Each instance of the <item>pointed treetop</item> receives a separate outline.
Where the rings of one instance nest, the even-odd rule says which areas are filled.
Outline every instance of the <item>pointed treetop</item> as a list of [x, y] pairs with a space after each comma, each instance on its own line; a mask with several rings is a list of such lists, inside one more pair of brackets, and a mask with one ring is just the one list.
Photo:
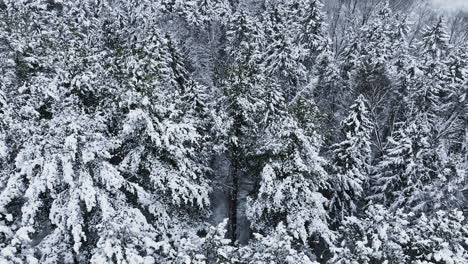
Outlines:
[[447, 29], [445, 21], [443, 17], [439, 17], [439, 18], [435, 24], [431, 26], [427, 26], [422, 36], [422, 44], [423, 52], [430, 54], [432, 58], [437, 59], [441, 57], [444, 52], [448, 51], [449, 47], [449, 36], [447, 33]]

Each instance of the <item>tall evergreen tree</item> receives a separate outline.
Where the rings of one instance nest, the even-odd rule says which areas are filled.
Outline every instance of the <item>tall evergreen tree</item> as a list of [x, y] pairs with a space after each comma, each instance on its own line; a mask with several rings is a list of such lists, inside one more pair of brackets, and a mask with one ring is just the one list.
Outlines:
[[421, 112], [426, 113], [431, 117], [430, 121], [434, 127], [441, 120], [435, 120], [443, 117], [443, 112], [446, 111], [446, 97], [450, 96], [450, 92], [444, 83], [449, 70], [443, 62], [443, 57], [449, 54], [449, 47], [445, 24], [441, 17], [433, 26], [428, 26], [423, 34], [421, 42], [419, 45], [421, 49], [421, 60], [420, 73], [410, 92], [411, 103], [415, 109], [412, 113]]
[[[297, 242], [310, 246], [316, 246], [321, 243], [331, 244], [334, 238], [328, 227], [325, 205], [328, 201], [319, 191], [325, 186], [328, 176], [324, 168], [326, 163], [325, 159], [319, 156], [321, 139], [310, 126], [313, 121], [310, 110], [303, 112], [298, 109], [287, 109], [283, 99], [276, 101], [280, 103], [277, 109], [283, 109], [272, 122], [268, 124], [261, 140], [257, 151], [265, 158], [257, 193], [248, 200], [247, 215], [252, 224], [253, 230], [272, 232], [279, 223], [283, 222], [286, 229]], [[309, 104], [299, 104], [298, 108], [307, 108]], [[310, 118], [306, 124], [302, 122], [305, 118]], [[299, 113], [306, 113], [302, 117]]]
[[324, 49], [326, 42], [326, 37], [324, 33], [324, 22], [323, 5], [320, 1], [314, 0], [295, 0], [290, 2], [290, 13], [291, 19], [290, 25], [294, 25], [298, 28], [296, 36], [297, 36], [296, 42], [304, 45], [304, 48], [308, 50], [309, 54], [305, 58], [304, 64], [309, 68], [314, 65], [314, 59], [319, 51]]
[[239, 9], [228, 25], [227, 40], [228, 63], [223, 74], [218, 83], [222, 90], [222, 94], [218, 103], [217, 118], [215, 118], [216, 128], [220, 150], [226, 153], [230, 160], [230, 182], [228, 214], [229, 220], [228, 227], [229, 231], [228, 235], [233, 242], [237, 240], [238, 230], [237, 232], [238, 213], [240, 202], [239, 192], [241, 183], [248, 171], [248, 158], [252, 152], [252, 148], [259, 134], [258, 122], [259, 110], [264, 103], [261, 96], [263, 90], [259, 83], [263, 79], [260, 72], [255, 63], [261, 47], [261, 33], [256, 25], [255, 19]]
[[328, 142], [337, 142], [340, 130], [339, 128], [340, 122], [346, 114], [349, 98], [351, 96], [351, 92], [346, 82], [341, 75], [342, 72], [340, 68], [339, 61], [330, 49], [332, 48], [328, 44], [318, 55], [314, 66], [312, 72], [313, 79], [311, 81], [310, 95], [316, 103], [322, 118], [322, 131], [326, 131], [328, 132], [323, 134], [325, 145], [326, 146], [332, 145]]
[[268, 78], [272, 78], [283, 85], [285, 90], [285, 95], [288, 100], [292, 99], [297, 93], [299, 88], [307, 79], [307, 69], [304, 64], [304, 60], [308, 52], [303, 43], [299, 43], [295, 41], [294, 37], [298, 32], [298, 25], [293, 21], [288, 20], [289, 7], [286, 2], [282, 4], [270, 3], [267, 7], [263, 20], [267, 44], [265, 48], [261, 65], [262, 70]]
[[440, 183], [450, 184], [452, 189], [454, 184], [457, 180], [464, 179], [453, 175], [447, 175], [456, 172], [452, 169], [449, 169], [452, 165], [444, 159], [443, 152], [438, 148], [439, 144], [431, 127], [427, 115], [420, 114], [413, 120], [401, 127], [390, 140], [390, 144], [381, 161], [377, 166], [372, 185], [374, 192], [371, 198], [377, 201], [381, 201], [392, 209], [405, 208], [415, 211], [426, 211], [435, 208], [445, 207], [443, 203], [454, 199], [451, 195], [458, 192], [440, 193], [435, 193], [434, 186], [439, 186]]
[[[9, 19], [14, 22], [10, 29], [17, 38], [29, 38], [27, 54], [28, 67], [23, 73], [16, 71], [16, 81], [5, 92], [10, 104], [20, 106], [19, 113], [8, 120], [7, 147], [12, 148], [11, 155], [15, 172], [7, 175], [0, 196], [0, 211], [6, 219], [7, 241], [2, 245], [4, 261], [38, 261], [42, 263], [103, 262], [125, 263], [164, 262], [171, 258], [169, 242], [188, 228], [194, 227], [208, 210], [210, 188], [206, 179], [207, 167], [199, 153], [199, 124], [186, 117], [179, 104], [188, 81], [182, 81], [184, 66], [176, 61], [178, 56], [168, 40], [156, 31], [141, 30], [151, 7], [135, 14], [137, 9], [116, 5], [88, 1], [77, 3], [63, 3], [60, 14], [53, 8], [47, 9], [32, 3], [8, 3]], [[106, 31], [118, 25], [128, 29], [128, 34], [118, 31]], [[51, 31], [36, 34], [36, 27], [47, 26]], [[15, 145], [9, 143], [15, 133], [21, 144]], [[14, 23], [29, 25], [21, 30], [16, 30]], [[76, 12], [88, 11], [75, 21]], [[113, 20], [112, 25], [95, 17]], [[123, 9], [128, 13], [121, 16]]]
[[361, 94], [350, 108], [350, 113], [347, 119], [342, 122], [342, 130], [345, 135], [345, 139], [341, 142], [332, 146], [334, 155], [332, 166], [333, 175], [330, 180], [332, 195], [329, 206], [334, 221], [339, 221], [349, 214], [355, 214], [357, 211], [357, 207], [363, 198], [364, 185], [368, 180], [370, 169], [371, 148], [370, 139], [372, 129], [372, 125], [368, 118], [367, 101]]
[[401, 101], [402, 95], [398, 88], [401, 84], [397, 80], [401, 80], [407, 73], [400, 69], [406, 65], [400, 65], [406, 61], [404, 55], [407, 50], [405, 38], [405, 21], [400, 17], [394, 14], [389, 5], [388, 0], [377, 6], [373, 12], [369, 14], [369, 22], [364, 24], [358, 31], [355, 37], [350, 44], [346, 51], [346, 56], [344, 65], [349, 87], [355, 96], [359, 94], [363, 94], [369, 102], [370, 117], [374, 127], [373, 140], [379, 151], [383, 151], [386, 139], [391, 133], [395, 120], [399, 120], [403, 117], [398, 116], [400, 109], [396, 108], [399, 104], [397, 102]]

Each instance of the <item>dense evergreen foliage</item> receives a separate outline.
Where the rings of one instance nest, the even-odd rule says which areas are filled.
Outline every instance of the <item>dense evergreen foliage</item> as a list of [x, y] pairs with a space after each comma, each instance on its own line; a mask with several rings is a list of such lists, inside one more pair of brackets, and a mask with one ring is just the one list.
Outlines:
[[423, 1], [363, 1], [275, 0], [0, 0], [0, 263], [330, 263], [468, 263], [468, 177], [468, 36], [466, 14], [442, 16]]

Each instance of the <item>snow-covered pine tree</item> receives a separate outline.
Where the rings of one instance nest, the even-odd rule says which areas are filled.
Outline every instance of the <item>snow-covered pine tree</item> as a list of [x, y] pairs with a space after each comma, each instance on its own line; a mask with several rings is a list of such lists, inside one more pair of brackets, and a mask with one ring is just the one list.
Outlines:
[[410, 101], [414, 113], [419, 112], [428, 114], [431, 119], [430, 122], [435, 127], [437, 123], [444, 119], [444, 115], [447, 110], [446, 99], [451, 96], [451, 92], [445, 82], [451, 71], [443, 61], [444, 57], [450, 54], [447, 31], [444, 20], [440, 17], [437, 22], [432, 26], [428, 26], [423, 33], [421, 41], [419, 45], [421, 53], [420, 60], [420, 65], [418, 65], [420, 71], [418, 77], [414, 82], [409, 93]]
[[391, 58], [391, 48], [393, 33], [391, 28], [393, 15], [392, 10], [388, 7], [388, 3], [381, 5], [378, 11], [370, 14], [370, 22], [362, 26], [349, 44], [345, 51], [346, 59], [346, 70], [349, 66], [349, 71], [351, 86], [356, 94], [371, 95], [372, 91], [383, 87], [388, 88], [389, 84], [386, 62]]
[[456, 139], [462, 138], [466, 130], [466, 116], [467, 111], [466, 96], [467, 90], [466, 85], [468, 81], [468, 54], [465, 47], [460, 47], [449, 50], [451, 51], [443, 61], [446, 71], [443, 76], [442, 84], [444, 88], [443, 96], [439, 108], [440, 112], [438, 113], [439, 121], [436, 127], [441, 143], [448, 149], [449, 153], [457, 154], [462, 153], [462, 142]]
[[[231, 86], [231, 91], [236, 93], [235, 97], [231, 95], [225, 98], [237, 98], [237, 103], [229, 103], [228, 113], [232, 112], [235, 116], [232, 120], [232, 128], [239, 127], [238, 132], [230, 133], [235, 135], [241, 150], [243, 154], [239, 156], [243, 164], [235, 167], [243, 168], [244, 174], [250, 173], [259, 174], [258, 169], [263, 167], [271, 158], [276, 159], [275, 155], [294, 155], [285, 153], [293, 152], [302, 159], [312, 161], [311, 165], [306, 168], [301, 168], [301, 173], [306, 174], [315, 185], [299, 191], [302, 200], [296, 205], [298, 213], [308, 214], [305, 210], [306, 204], [315, 206], [319, 212], [323, 209], [323, 202], [316, 188], [322, 181], [322, 177], [326, 177], [321, 167], [324, 160], [318, 156], [318, 136], [309, 130], [314, 125], [308, 116], [303, 116], [303, 120], [299, 120], [298, 112], [293, 106], [289, 111], [285, 97], [291, 98], [298, 91], [290, 91], [290, 87], [298, 88], [299, 82], [305, 84], [306, 68], [295, 56], [303, 44], [299, 43], [288, 34], [299, 29], [300, 23], [294, 20], [289, 21], [294, 7], [290, 2], [280, 3], [269, 2], [265, 11], [262, 15], [262, 25], [249, 13], [239, 10], [233, 17], [232, 24], [236, 27], [229, 27], [227, 34], [228, 45], [226, 49], [234, 62], [228, 69], [231, 74], [226, 75], [241, 85]], [[288, 230], [294, 233], [295, 238], [305, 243], [310, 236], [321, 233], [317, 231], [306, 230], [309, 222], [313, 221], [309, 213], [309, 219], [302, 222], [301, 237], [291, 227], [294, 216], [289, 217]], [[290, 167], [280, 178], [281, 182], [287, 175], [294, 174], [296, 168], [301, 166], [294, 161], [295, 157], [290, 156], [288, 161], [280, 161]], [[279, 221], [285, 221], [285, 217], [276, 219], [261, 227], [259, 222], [256, 230], [262, 231], [275, 229]], [[287, 179], [286, 188], [300, 188], [296, 185], [290, 187], [289, 180], [296, 182], [301, 181], [299, 176]], [[323, 214], [316, 218], [326, 225], [326, 218]], [[276, 140], [274, 133], [278, 128], [282, 136]], [[262, 182], [259, 178], [254, 181], [259, 182], [254, 192], [261, 188]], [[263, 206], [260, 194], [256, 206]], [[301, 107], [310, 108], [310, 102], [305, 102]], [[302, 101], [298, 99], [294, 101], [294, 106], [300, 105]], [[294, 198], [288, 199], [283, 202], [295, 203]], [[280, 144], [284, 144], [284, 148], [276, 149]], [[279, 211], [285, 208], [275, 208]], [[248, 215], [255, 209], [249, 210]], [[251, 219], [256, 216], [250, 215]], [[315, 22], [320, 24], [321, 20]]]
[[345, 76], [348, 75], [348, 86], [355, 95], [362, 94], [365, 96], [369, 103], [370, 118], [374, 126], [373, 140], [378, 149], [382, 151], [386, 138], [391, 134], [395, 120], [402, 120], [398, 102], [401, 101], [402, 95], [398, 88], [401, 85], [393, 80], [399, 80], [406, 75], [405, 71], [400, 70], [402, 61], [404, 62], [407, 45], [405, 38], [405, 20], [394, 14], [387, 0], [375, 7], [375, 10], [369, 14], [369, 21], [360, 28], [346, 50], [345, 67]]
[[227, 219], [220, 224], [214, 227], [210, 227], [207, 233], [203, 238], [196, 235], [181, 239], [176, 246], [178, 249], [178, 254], [176, 259], [176, 263], [180, 263], [211, 264], [247, 263], [252, 264], [278, 262], [292, 264], [296, 263], [311, 264], [318, 264], [309, 258], [310, 255], [304, 247], [298, 247], [282, 223], [280, 223], [273, 233], [269, 235], [264, 235], [256, 233], [247, 245], [240, 246], [236, 247], [231, 245], [231, 240], [226, 238], [226, 233]]
[[436, 137], [438, 140], [437, 152], [444, 164], [443, 176], [438, 179], [435, 183], [428, 188], [433, 190], [427, 190], [433, 194], [435, 202], [435, 208], [463, 208], [468, 198], [463, 190], [466, 189], [467, 173], [466, 148], [464, 149], [463, 145], [466, 141], [467, 121], [468, 106], [466, 101], [468, 74], [467, 54], [465, 48], [453, 48], [443, 61], [445, 71], [441, 80], [443, 89], [437, 110], [437, 116], [435, 125]]
[[330, 189], [332, 193], [329, 206], [333, 222], [342, 220], [345, 216], [355, 214], [358, 206], [363, 198], [364, 184], [367, 183], [370, 171], [371, 145], [370, 141], [372, 125], [368, 117], [367, 101], [361, 94], [355, 101], [355, 103], [351, 106], [349, 115], [342, 123], [342, 130], [345, 136], [344, 140], [332, 146], [333, 153], [332, 166], [332, 175], [330, 179]]
[[433, 26], [427, 26], [421, 37], [421, 45], [423, 49], [426, 53], [425, 54], [433, 59], [440, 59], [445, 55], [449, 48], [449, 36], [447, 32], [447, 27], [443, 18], [441, 16]]
[[177, 11], [181, 13], [188, 23], [200, 28], [207, 27], [209, 28], [212, 23], [221, 22], [223, 23], [228, 21], [232, 11], [232, 7], [229, 0], [176, 0], [177, 1], [170, 6], [180, 7]]
[[443, 177], [445, 165], [437, 148], [437, 142], [434, 134], [429, 122], [429, 118], [424, 114], [419, 114], [413, 119], [402, 125], [400, 129], [389, 139], [389, 145], [382, 159], [376, 167], [375, 173], [372, 177], [372, 188], [374, 193], [370, 198], [381, 202], [393, 209], [404, 208], [414, 211], [422, 211], [437, 207], [440, 202], [434, 203], [441, 197], [430, 192], [428, 190], [435, 181]]
[[[8, 125], [7, 145], [11, 150], [14, 172], [8, 174], [0, 195], [1, 214], [9, 221], [4, 229], [8, 238], [2, 246], [2, 257], [8, 261], [17, 261], [48, 263], [90, 262], [95, 263], [159, 263], [168, 261], [172, 256], [170, 242], [187, 229], [193, 227], [205, 215], [209, 204], [208, 193], [210, 189], [205, 178], [207, 169], [199, 151], [199, 131], [196, 119], [188, 118], [178, 103], [183, 97], [184, 83], [179, 80], [182, 64], [174, 68], [175, 52], [165, 38], [155, 30], [147, 30], [153, 21], [147, 19], [152, 7], [132, 2], [117, 2], [112, 5], [101, 2], [62, 3], [60, 15], [55, 8], [47, 8], [47, 0], [42, 3], [8, 2], [7, 9], [13, 38], [6, 40], [16, 44], [30, 63], [24, 74], [13, 76], [17, 79], [4, 92], [9, 104], [19, 106], [18, 115], [12, 115]], [[49, 30], [36, 33], [36, 27], [46, 26]], [[12, 135], [16, 136], [18, 145], [9, 144]], [[15, 67], [24, 67], [16, 61]]]
[[258, 127], [261, 116], [259, 109], [264, 105], [262, 97], [263, 87], [259, 84], [264, 79], [256, 64], [257, 58], [261, 49], [261, 32], [254, 17], [242, 10], [238, 10], [233, 16], [228, 26], [226, 51], [227, 51], [227, 62], [224, 71], [217, 81], [222, 93], [217, 103], [217, 110], [215, 118], [215, 129], [217, 136], [218, 150], [228, 156], [230, 161], [229, 206], [228, 210], [229, 214], [228, 235], [233, 242], [237, 240], [237, 222], [238, 218], [240, 185], [243, 178], [249, 171], [248, 161], [252, 154], [259, 131]]
[[157, 27], [163, 32], [169, 33], [175, 40], [184, 58], [185, 64], [193, 79], [211, 89], [214, 89], [215, 77], [220, 71], [221, 66], [225, 61], [224, 53], [220, 50], [224, 48], [225, 40], [225, 30], [228, 23], [233, 12], [233, 8], [228, 0], [166, 0], [164, 1], [157, 1], [152, 5], [156, 5], [154, 19], [159, 21]]
[[[258, 180], [258, 191], [248, 200], [247, 215], [255, 232], [274, 233], [276, 227], [280, 222], [284, 222], [284, 227], [297, 243], [309, 246], [315, 246], [319, 243], [332, 243], [333, 235], [328, 228], [327, 213], [324, 207], [328, 200], [319, 191], [326, 183], [328, 176], [324, 168], [326, 160], [319, 156], [320, 138], [310, 127], [305, 127], [296, 114], [301, 111], [287, 110], [284, 99], [279, 101], [278, 109], [284, 109], [266, 128], [262, 137], [257, 144], [259, 146], [257, 151], [263, 158], [263, 169]], [[312, 120], [308, 120], [307, 125], [311, 125]], [[300, 107], [307, 107], [306, 103]]]
[[311, 73], [311, 81], [309, 91], [309, 95], [315, 101], [322, 118], [321, 123], [321, 130], [328, 132], [322, 134], [325, 146], [330, 146], [340, 139], [340, 123], [346, 116], [351, 99], [348, 99], [353, 96], [349, 84], [342, 75], [342, 65], [338, 55], [332, 52], [331, 41], [318, 53]]
[[214, 264], [217, 263], [225, 264], [239, 262], [239, 254], [238, 247], [232, 246], [232, 241], [226, 237], [227, 235], [227, 231], [228, 219], [226, 219], [216, 226], [210, 226], [205, 235], [201, 237], [195, 234], [181, 239], [176, 243], [177, 255], [174, 263]]
[[[400, 148], [401, 153], [392, 155], [396, 158], [401, 158], [400, 165], [408, 166], [404, 171], [409, 174], [411, 170], [423, 172], [426, 183], [413, 183], [411, 188], [417, 189], [420, 194], [408, 199], [419, 200], [419, 205], [425, 209], [430, 209], [462, 207], [464, 198], [460, 191], [465, 180], [465, 173], [460, 173], [460, 166], [454, 165], [454, 161], [460, 159], [459, 152], [461, 145], [452, 139], [463, 134], [461, 112], [464, 107], [460, 105], [460, 84], [464, 82], [463, 71], [464, 66], [459, 63], [460, 59], [448, 44], [448, 38], [443, 20], [439, 19], [433, 26], [428, 26], [423, 34], [422, 39], [419, 45], [421, 52], [420, 56], [416, 58], [417, 62], [409, 68], [409, 74], [404, 83], [406, 89], [405, 102], [403, 106], [407, 111], [407, 118], [418, 124], [420, 132], [426, 134], [423, 138], [409, 140], [406, 144], [402, 142], [396, 143], [391, 141], [392, 148]], [[412, 160], [405, 160], [404, 147], [415, 150]], [[414, 148], [414, 142], [424, 142], [425, 147]], [[404, 174], [394, 172], [392, 176]], [[415, 134], [416, 130], [406, 135]]]
[[[316, 3], [289, 1], [278, 3], [273, 1], [267, 3], [263, 19], [267, 44], [264, 51], [262, 65], [266, 78], [271, 85], [264, 85], [264, 101], [267, 111], [268, 117], [263, 124], [261, 132], [262, 136], [258, 138], [256, 154], [260, 159], [258, 165], [263, 171], [258, 172], [257, 183], [247, 205], [247, 215], [254, 231], [267, 233], [273, 235], [279, 223], [283, 222], [286, 231], [294, 238], [294, 242], [312, 247], [316, 246], [321, 243], [327, 244], [332, 242], [333, 236], [328, 228], [327, 215], [324, 205], [327, 201], [318, 190], [325, 185], [328, 175], [324, 169], [325, 161], [319, 154], [321, 139], [317, 133], [318, 119], [317, 109], [309, 94], [304, 93], [298, 89], [309, 89], [310, 84], [306, 83], [308, 70], [303, 62], [305, 56], [309, 54], [304, 44], [293, 37], [303, 29], [302, 18], [294, 15], [301, 10], [296, 4], [306, 5], [310, 4], [318, 10], [320, 6]], [[315, 22], [320, 28], [321, 20], [319, 15]], [[316, 36], [308, 36], [312, 38], [319, 37], [319, 31]]]
[[366, 264], [375, 263], [448, 263], [461, 264], [468, 262], [467, 242], [465, 238], [468, 234], [468, 229], [464, 223], [465, 219], [462, 212], [457, 210], [443, 211], [438, 211], [431, 215], [409, 213], [402, 209], [391, 211], [381, 205], [371, 205], [365, 212], [362, 218], [350, 217], [344, 222], [340, 229], [340, 237], [341, 245], [333, 249], [335, 255], [327, 262], [341, 264], [362, 263]]
[[274, 79], [276, 83], [282, 84], [287, 99], [290, 100], [296, 95], [301, 84], [304, 84], [307, 79], [307, 69], [304, 64], [304, 59], [310, 53], [303, 43], [298, 43], [294, 38], [300, 30], [299, 25], [296, 21], [292, 21], [288, 20], [288, 12], [291, 11], [287, 1], [284, 3], [276, 3], [273, 1], [268, 3], [266, 10], [263, 15], [263, 23], [266, 39], [266, 46], [262, 55], [261, 68], [267, 78]]
[[408, 84], [410, 88], [407, 97], [409, 115], [424, 115], [428, 116], [427, 125], [431, 130], [433, 141], [431, 151], [438, 161], [439, 171], [438, 177], [424, 187], [427, 196], [431, 197], [431, 208], [462, 208], [466, 197], [461, 193], [466, 177], [464, 169], [460, 166], [462, 143], [454, 139], [464, 134], [464, 122], [462, 116], [466, 116], [466, 109], [463, 102], [463, 85], [466, 81], [466, 65], [462, 62], [464, 53], [449, 46], [447, 30], [443, 19], [439, 18], [434, 25], [427, 27], [423, 33], [422, 39], [419, 45], [421, 52], [418, 65], [413, 66], [414, 70]]
[[286, 263], [291, 264], [295, 263], [310, 264], [317, 264], [317, 262], [311, 260], [309, 252], [303, 247], [298, 247], [293, 238], [283, 224], [279, 223], [274, 232], [268, 235], [254, 234], [254, 239], [252, 239], [248, 245], [240, 248], [238, 253], [239, 257], [233, 260], [239, 259], [241, 263]]
[[297, 36], [296, 43], [303, 44], [305, 49], [307, 49], [309, 53], [305, 58], [304, 63], [307, 68], [311, 67], [315, 64], [314, 59], [319, 51], [323, 50], [326, 45], [326, 37], [324, 31], [324, 23], [323, 4], [317, 0], [293, 0], [289, 5], [290, 25], [296, 24], [298, 27], [298, 33], [293, 35]]
[[226, 52], [230, 60], [233, 63], [240, 65], [249, 71], [248, 76], [260, 78], [260, 71], [258, 64], [261, 59], [261, 52], [265, 45], [265, 38], [261, 23], [258, 18], [242, 9], [238, 9], [232, 16], [227, 27], [226, 36], [227, 45], [226, 46]]

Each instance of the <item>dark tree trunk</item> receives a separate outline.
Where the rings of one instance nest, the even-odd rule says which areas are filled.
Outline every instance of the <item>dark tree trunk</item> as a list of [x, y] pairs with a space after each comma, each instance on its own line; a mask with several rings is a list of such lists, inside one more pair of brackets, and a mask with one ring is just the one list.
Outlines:
[[231, 175], [232, 183], [229, 195], [229, 209], [228, 216], [229, 220], [228, 225], [228, 235], [234, 244], [237, 239], [237, 224], [238, 216], [237, 218], [238, 202], [239, 185], [238, 172], [238, 164], [237, 160], [234, 160], [231, 165], [232, 167]]

